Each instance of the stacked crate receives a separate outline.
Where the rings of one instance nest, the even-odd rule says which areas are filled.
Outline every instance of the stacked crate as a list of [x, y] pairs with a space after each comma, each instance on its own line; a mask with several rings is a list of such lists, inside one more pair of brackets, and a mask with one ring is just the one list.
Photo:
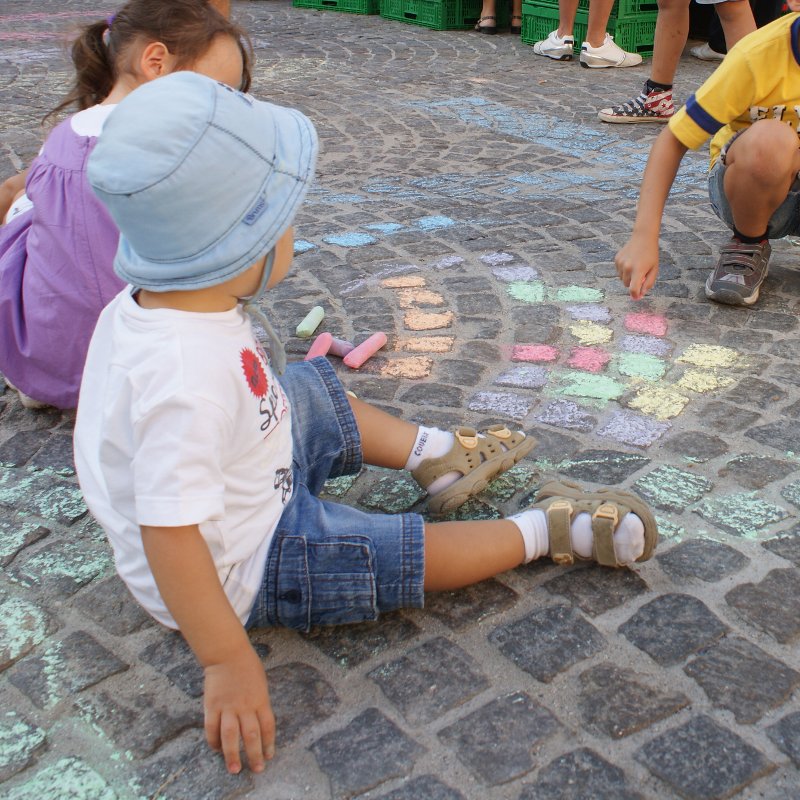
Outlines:
[[292, 5], [295, 7], [339, 11], [358, 14], [379, 14], [379, 8], [380, 0], [292, 0]]
[[[616, 0], [607, 27], [608, 32], [614, 36], [614, 40], [623, 50], [647, 57], [652, 56], [657, 12], [657, 0]], [[545, 0], [523, 0], [522, 11], [523, 16], [522, 33], [522, 41], [528, 44], [532, 44], [547, 37], [550, 32], [558, 28], [559, 20], [559, 9], [556, 0], [549, 2]], [[575, 43], [575, 54], [579, 53], [582, 42], [585, 40], [588, 28], [588, 12], [589, 0], [580, 0], [573, 31]]]
[[[380, 0], [380, 15], [385, 18], [422, 26], [438, 30], [463, 29], [472, 29], [481, 17], [482, 0]], [[508, 27], [510, 20], [510, 2], [499, 0], [496, 4], [497, 25], [501, 30]]]

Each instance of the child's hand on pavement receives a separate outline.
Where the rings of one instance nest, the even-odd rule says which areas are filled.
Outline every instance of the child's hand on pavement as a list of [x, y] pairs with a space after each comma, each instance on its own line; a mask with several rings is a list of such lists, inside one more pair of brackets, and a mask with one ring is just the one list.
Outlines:
[[265, 759], [270, 759], [274, 756], [275, 721], [271, 706], [266, 677], [262, 663], [252, 647], [248, 647], [241, 652], [234, 654], [223, 662], [205, 667], [204, 709], [206, 738], [212, 748], [223, 753], [228, 771], [235, 774], [241, 770], [240, 748], [242, 742], [250, 768], [255, 772], [263, 772]]
[[653, 242], [634, 233], [630, 239], [616, 255], [615, 262], [618, 274], [624, 285], [629, 288], [631, 297], [635, 300], [642, 299], [655, 283], [659, 272], [658, 259], [658, 239]]

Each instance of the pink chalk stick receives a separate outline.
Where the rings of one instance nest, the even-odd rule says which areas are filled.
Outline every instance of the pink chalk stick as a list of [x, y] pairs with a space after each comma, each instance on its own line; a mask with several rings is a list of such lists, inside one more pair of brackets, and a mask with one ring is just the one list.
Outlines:
[[344, 364], [350, 368], [357, 369], [386, 344], [387, 340], [385, 333], [379, 332], [371, 336], [361, 344], [356, 347], [344, 357]]
[[356, 347], [351, 342], [333, 337], [330, 346], [328, 353], [343, 358], [351, 352]]
[[304, 359], [306, 361], [319, 356], [327, 355], [330, 349], [333, 338], [331, 334], [327, 332], [325, 332], [316, 337], [316, 338], [309, 349]]

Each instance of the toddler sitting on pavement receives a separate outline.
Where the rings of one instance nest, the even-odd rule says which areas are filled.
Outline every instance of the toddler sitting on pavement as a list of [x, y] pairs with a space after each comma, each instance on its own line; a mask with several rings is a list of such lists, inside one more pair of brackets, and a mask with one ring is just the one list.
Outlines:
[[[118, 571], [138, 601], [162, 624], [181, 630], [204, 669], [205, 730], [209, 745], [223, 752], [229, 771], [240, 771], [242, 742], [251, 769], [261, 771], [274, 752], [275, 726], [264, 668], [245, 632], [249, 627], [280, 625], [306, 631], [312, 625], [374, 621], [380, 612], [423, 605], [424, 592], [461, 588], [545, 555], [564, 565], [585, 557], [613, 567], [650, 558], [657, 541], [656, 523], [646, 505], [634, 495], [606, 490], [587, 494], [572, 484], [548, 483], [540, 489], [533, 508], [504, 520], [427, 523], [419, 514], [372, 514], [317, 498], [327, 478], [359, 472], [363, 462], [412, 472], [430, 492], [433, 509], [451, 510], [531, 450], [533, 440], [498, 424], [481, 435], [466, 427], [452, 433], [408, 423], [347, 395], [325, 357], [284, 367], [283, 349], [269, 322], [251, 304], [286, 275], [293, 253], [291, 224], [313, 175], [318, 140], [312, 125], [301, 113], [263, 102], [195, 73], [179, 72], [140, 87], [118, 105], [89, 161], [88, 179], [122, 232], [114, 269], [129, 285], [103, 310], [90, 346], [75, 427], [75, 461], [86, 502], [112, 542]], [[247, 310], [258, 315], [271, 341], [269, 360], [254, 336]]]

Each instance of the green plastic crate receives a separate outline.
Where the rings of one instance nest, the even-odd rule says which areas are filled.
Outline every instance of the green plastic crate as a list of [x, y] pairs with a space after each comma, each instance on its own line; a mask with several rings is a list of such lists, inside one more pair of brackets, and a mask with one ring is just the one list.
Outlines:
[[[380, 15], [385, 18], [431, 28], [436, 30], [465, 29], [471, 27], [470, 22], [465, 19], [462, 0], [380, 0]], [[476, 16], [472, 26], [478, 20]]]
[[367, 15], [379, 13], [380, 0], [293, 0], [291, 4], [295, 7], [337, 11], [350, 13]]
[[[611, 17], [608, 23], [608, 32], [614, 36], [614, 40], [622, 49], [647, 57], [652, 56], [657, 12], [637, 14], [629, 18]], [[559, 6], [540, 3], [523, 3], [522, 8], [523, 17], [522, 32], [522, 41], [527, 44], [532, 44], [547, 37], [550, 32], [557, 29], [559, 21]], [[579, 55], [581, 44], [585, 39], [588, 29], [588, 11], [579, 10], [576, 15], [573, 31], [575, 43], [574, 52]]]
[[[612, 8], [611, 17], [625, 18], [644, 12], [657, 12], [658, 8], [658, 4], [657, 0], [616, 0]], [[578, 9], [588, 11], [590, 0], [579, 0]]]

